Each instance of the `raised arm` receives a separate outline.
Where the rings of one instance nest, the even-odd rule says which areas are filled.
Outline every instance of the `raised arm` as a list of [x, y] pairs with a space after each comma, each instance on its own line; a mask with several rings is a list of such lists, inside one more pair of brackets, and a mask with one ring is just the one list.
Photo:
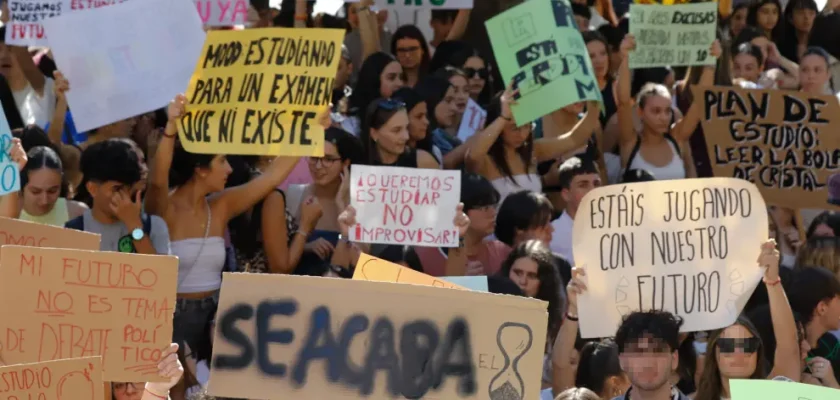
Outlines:
[[586, 272], [581, 268], [572, 268], [572, 278], [567, 287], [568, 305], [567, 312], [558, 334], [555, 340], [552, 352], [552, 388], [554, 393], [560, 393], [565, 390], [575, 386], [576, 366], [571, 361], [575, 342], [579, 328], [578, 319], [577, 300], [577, 296], [585, 290], [586, 286], [582, 278]]
[[60, 71], [54, 71], [56, 101], [55, 110], [47, 132], [50, 140], [53, 143], [60, 146], [62, 145], [62, 136], [65, 126], [65, 122], [68, 106], [66, 95], [67, 91], [69, 91], [69, 83]]
[[308, 9], [306, 0], [296, 0], [295, 8], [294, 23], [294, 28], [307, 28], [306, 22], [308, 17]]
[[445, 40], [449, 41], [460, 40], [463, 36], [467, 28], [470, 19], [471, 9], [461, 9], [458, 13], [448, 34]]
[[[702, 101], [693, 101], [686, 113], [673, 127], [671, 131], [674, 138], [678, 141], [688, 141], [695, 130], [701, 118]], [[697, 85], [703, 87], [714, 85], [715, 65], [709, 65], [704, 68], [699, 81]], [[719, 59], [722, 49], [719, 41], [715, 40], [710, 49], [710, 54]], [[691, 87], [686, 87], [685, 90], [691, 90]]]
[[36, 65], [27, 47], [21, 46], [8, 46], [14, 56], [27, 80], [39, 96], [43, 96], [46, 79], [44, 75]]
[[[20, 202], [20, 192], [10, 193], [0, 198], [0, 216], [10, 218], [19, 218], [21, 209]], [[12, 162], [15, 162], [18, 166], [19, 171], [22, 171], [28, 160], [27, 155], [22, 146], [20, 139], [16, 138], [13, 138], [11, 147], [8, 156]], [[22, 186], [20, 190], [24, 190]]]
[[[534, 154], [538, 162], [555, 159], [586, 144], [600, 123], [598, 118], [600, 110], [600, 104], [594, 100], [587, 103], [587, 110], [584, 117], [573, 127], [571, 131], [559, 136], [551, 138], [542, 138], [535, 141], [534, 146]], [[552, 113], [552, 118], [559, 114]]]
[[632, 80], [629, 65], [629, 54], [636, 48], [635, 37], [631, 34], [627, 34], [621, 43], [620, 48], [622, 59], [618, 74], [616, 96], [618, 125], [619, 129], [618, 143], [620, 148], [633, 143], [637, 140], [637, 133], [634, 127], [633, 119], [634, 103], [632, 97], [631, 88]]
[[381, 50], [380, 47], [380, 42], [378, 34], [379, 29], [378, 24], [377, 17], [370, 8], [373, 4], [373, 0], [361, 0], [359, 3], [360, 8], [357, 14], [359, 22], [358, 27], [362, 44], [362, 63], [368, 56]]
[[800, 342], [794, 317], [779, 276], [780, 253], [776, 248], [775, 240], [770, 239], [761, 246], [761, 253], [757, 261], [760, 266], [767, 268], [764, 275], [764, 281], [767, 289], [773, 329], [777, 344], [774, 356], [774, 366], [769, 376], [771, 378], [781, 375], [796, 382], [800, 382]]
[[172, 162], [176, 138], [178, 133], [177, 124], [185, 112], [186, 99], [184, 95], [178, 94], [170, 104], [167, 111], [168, 119], [165, 129], [159, 140], [153, 163], [150, 169], [145, 200], [145, 212], [162, 217], [166, 220], [169, 209], [169, 172]]
[[501, 113], [492, 123], [487, 126], [480, 132], [475, 133], [467, 142], [467, 148], [465, 158], [466, 164], [469, 169], [483, 175], [490, 159], [488, 153], [493, 144], [509, 122], [513, 122], [513, 117], [511, 106], [517, 103], [514, 97], [518, 92], [518, 90], [512, 90], [512, 82], [507, 88], [501, 98]]

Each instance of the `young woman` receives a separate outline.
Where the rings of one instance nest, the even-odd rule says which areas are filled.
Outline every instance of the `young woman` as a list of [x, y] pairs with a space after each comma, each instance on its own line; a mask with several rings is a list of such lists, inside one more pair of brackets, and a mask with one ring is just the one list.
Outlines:
[[459, 138], [451, 136], [446, 130], [455, 126], [458, 119], [458, 111], [456, 103], [456, 89], [447, 79], [437, 76], [429, 76], [421, 81], [417, 88], [426, 105], [429, 128], [428, 141], [430, 145], [439, 150], [441, 155], [441, 165], [446, 169], [458, 169], [463, 163], [467, 148]]
[[749, 2], [744, 1], [734, 4], [733, 7], [732, 12], [722, 25], [724, 30], [722, 35], [724, 39], [731, 42], [732, 39], [737, 38], [741, 31], [747, 24], [747, 17], [749, 9]]
[[185, 342], [196, 349], [209, 321], [213, 318], [217, 307], [222, 271], [226, 263], [225, 230], [230, 220], [249, 209], [275, 189], [287, 176], [299, 159], [278, 157], [262, 175], [244, 185], [224, 190], [225, 183], [232, 170], [224, 155], [204, 155], [188, 153], [175, 143], [178, 119], [185, 113], [186, 99], [183, 95], [178, 95], [169, 106], [168, 114], [169, 118], [164, 135], [158, 147], [146, 197], [145, 209], [148, 213], [160, 216], [166, 221], [170, 233], [172, 254], [179, 257], [179, 271], [173, 336], [176, 342]]
[[604, 399], [610, 399], [625, 393], [630, 386], [630, 382], [620, 365], [618, 348], [615, 342], [609, 339], [599, 340], [586, 343], [581, 350], [575, 380], [575, 386], [589, 389], [598, 394]]
[[796, 256], [795, 266], [798, 268], [815, 267], [822, 267], [830, 271], [840, 279], [840, 238], [834, 237], [813, 237], [804, 242]]
[[761, 78], [764, 71], [764, 61], [761, 49], [751, 43], [747, 42], [741, 44], [734, 49], [733, 54], [733, 82], [743, 88], [752, 89], [769, 89], [776, 88], [776, 82], [762, 82]]
[[799, 77], [798, 78], [799, 66], [794, 62], [781, 54], [775, 42], [763, 35], [759, 29], [751, 26], [743, 27], [741, 32], [732, 45], [732, 54], [736, 53], [739, 46], [745, 43], [749, 43], [757, 48], [761, 51], [763, 63], [761, 66], [762, 71], [759, 80], [755, 82], [765, 88], [771, 88], [794, 89], [798, 87]]
[[814, 237], [836, 237], [840, 236], [840, 213], [833, 211], [824, 211], [815, 218], [813, 220], [806, 231], [806, 238], [810, 239]]
[[808, 47], [802, 54], [800, 59], [799, 78], [800, 91], [811, 94], [833, 94], [833, 89], [831, 88], [830, 61], [830, 57], [826, 51], [819, 47]]
[[465, 44], [461, 50], [452, 55], [450, 60], [451, 65], [463, 71], [468, 80], [468, 92], [473, 101], [484, 107], [490, 102], [492, 90], [490, 82], [490, 72], [486, 61], [474, 47]]
[[405, 104], [400, 101], [381, 98], [372, 102], [368, 105], [362, 126], [360, 137], [364, 151], [364, 157], [363, 164], [379, 166], [394, 166], [414, 168], [424, 168], [439, 169], [440, 165], [436, 161], [433, 156], [425, 151], [408, 147], [409, 135], [408, 131], [409, 119]]
[[509, 194], [524, 189], [542, 192], [541, 177], [537, 174], [536, 163], [552, 160], [584, 145], [598, 125], [599, 106], [598, 102], [589, 102], [585, 116], [577, 123], [571, 131], [557, 137], [534, 140], [531, 123], [520, 125], [514, 121], [511, 105], [515, 103], [514, 97], [515, 93], [510, 86], [501, 96], [493, 101], [487, 111], [487, 121], [494, 121], [481, 132], [476, 133], [473, 140], [468, 143], [466, 162], [468, 168], [490, 180], [500, 195], [500, 203]]
[[396, 30], [393, 35], [390, 48], [391, 54], [395, 55], [400, 64], [405, 75], [405, 84], [410, 87], [414, 87], [422, 76], [428, 73], [428, 68], [430, 60], [430, 56], [429, 47], [423, 34], [415, 25], [403, 25]]
[[746, 23], [759, 29], [766, 38], [772, 41], [778, 40], [782, 38], [784, 24], [780, 20], [783, 8], [779, 0], [759, 0], [751, 5], [748, 13]]
[[600, 118], [602, 128], [612, 115], [617, 111], [617, 107], [615, 99], [614, 79], [610, 72], [610, 63], [609, 44], [604, 36], [596, 31], [588, 31], [583, 33], [583, 38], [596, 75], [604, 104], [603, 112]]
[[469, 97], [467, 74], [457, 68], [449, 66], [435, 72], [435, 76], [444, 79], [449, 82], [455, 113], [453, 122], [449, 126], [437, 128], [433, 133], [433, 140], [442, 150], [446, 155], [450, 150], [446, 150], [443, 146], [455, 148], [459, 146], [462, 142], [458, 137], [458, 133], [464, 113], [465, 113]]
[[[430, 129], [430, 124], [427, 104], [419, 92], [413, 88], [405, 87], [400, 89], [393, 94], [394, 99], [405, 103], [409, 118], [409, 137], [408, 146], [412, 148], [423, 150], [433, 155], [439, 164], [443, 162], [443, 155], [440, 149], [434, 145]], [[454, 111], [454, 107], [449, 108]]]
[[[666, 87], [656, 84], [645, 85], [637, 96], [638, 113], [642, 123], [642, 134], [637, 134], [633, 122], [634, 102], [630, 95], [631, 89], [629, 63], [629, 52], [635, 50], [635, 38], [631, 35], [627, 35], [622, 44], [623, 61], [620, 70], [617, 96], [619, 105], [618, 112], [620, 128], [619, 147], [624, 169], [644, 169], [652, 173], [658, 180], [681, 179], [695, 176], [693, 163], [683, 157], [684, 149], [688, 149], [688, 140], [699, 123], [701, 110], [700, 102], [695, 101], [680, 121], [674, 121], [671, 95]], [[715, 66], [705, 67], [698, 83], [706, 87], [713, 84]], [[718, 58], [721, 54], [721, 48], [717, 39], [710, 48], [710, 55]]]
[[405, 79], [401, 65], [393, 56], [382, 52], [378, 52], [369, 56], [363, 63], [348, 103], [348, 111], [349, 117], [341, 121], [341, 127], [346, 131], [359, 137], [361, 130], [361, 123], [368, 106], [376, 99], [381, 98], [389, 99], [395, 91], [405, 85]]
[[89, 208], [83, 203], [67, 199], [67, 189], [68, 183], [64, 177], [61, 159], [53, 149], [43, 146], [39, 146], [30, 150], [27, 156], [28, 160], [25, 167], [20, 171], [21, 185], [22, 207], [19, 219], [49, 225], [63, 227], [66, 222], [83, 214]]
[[816, 20], [819, 14], [818, 6], [814, 0], [790, 0], [785, 9], [784, 14], [784, 37], [774, 40], [779, 44], [779, 48], [782, 54], [787, 58], [795, 62], [801, 62], [804, 55], [814, 39], [811, 34]]

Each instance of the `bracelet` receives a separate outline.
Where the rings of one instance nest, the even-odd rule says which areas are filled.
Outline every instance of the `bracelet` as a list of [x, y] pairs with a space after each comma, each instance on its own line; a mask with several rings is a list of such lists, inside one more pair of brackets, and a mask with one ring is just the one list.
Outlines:
[[168, 396], [157, 393], [148, 387], [148, 383], [145, 387], [145, 391], [155, 397], [166, 400], [168, 399]]
[[579, 320], [579, 318], [570, 314], [567, 311], [566, 315], [566, 319], [574, 322], [578, 322]]
[[508, 121], [512, 121], [512, 117], [507, 117], [503, 115], [500, 114], [499, 117], [503, 119]]
[[769, 281], [765, 278], [762, 279], [766, 286], [775, 286], [781, 283], [781, 278], [777, 276], [774, 280], [770, 281]]
[[304, 14], [297, 14], [294, 16], [294, 20], [299, 21], [307, 21], [308, 19], [308, 15]]
[[298, 230], [294, 233], [300, 235], [301, 235], [305, 238], [307, 238], [309, 235], [309, 233], [305, 231], [301, 230]]
[[165, 129], [164, 131], [162, 131], [161, 135], [166, 138], [173, 138], [177, 137], [177, 132], [173, 134], [170, 135], [166, 133]]

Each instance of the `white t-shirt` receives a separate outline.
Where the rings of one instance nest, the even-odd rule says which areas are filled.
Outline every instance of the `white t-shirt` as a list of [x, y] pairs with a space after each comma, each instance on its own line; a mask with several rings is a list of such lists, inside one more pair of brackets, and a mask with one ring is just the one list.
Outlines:
[[572, 248], [572, 235], [574, 222], [572, 218], [564, 211], [558, 219], [554, 220], [551, 224], [554, 229], [550, 246], [550, 250], [561, 255], [568, 260], [571, 265], [574, 266], [574, 258]]
[[13, 96], [23, 122], [25, 125], [34, 124], [43, 128], [51, 121], [54, 113], [56, 101], [53, 79], [46, 78], [43, 90], [43, 95], [39, 96], [28, 81], [26, 87], [22, 90], [13, 92]]

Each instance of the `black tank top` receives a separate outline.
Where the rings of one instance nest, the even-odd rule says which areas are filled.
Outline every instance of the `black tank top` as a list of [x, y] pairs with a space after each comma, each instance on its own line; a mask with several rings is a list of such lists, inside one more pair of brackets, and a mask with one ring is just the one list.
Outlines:
[[417, 150], [409, 147], [405, 152], [401, 154], [395, 162], [391, 164], [384, 164], [379, 161], [375, 162], [371, 165], [376, 166], [401, 167], [412, 168], [417, 168]]

